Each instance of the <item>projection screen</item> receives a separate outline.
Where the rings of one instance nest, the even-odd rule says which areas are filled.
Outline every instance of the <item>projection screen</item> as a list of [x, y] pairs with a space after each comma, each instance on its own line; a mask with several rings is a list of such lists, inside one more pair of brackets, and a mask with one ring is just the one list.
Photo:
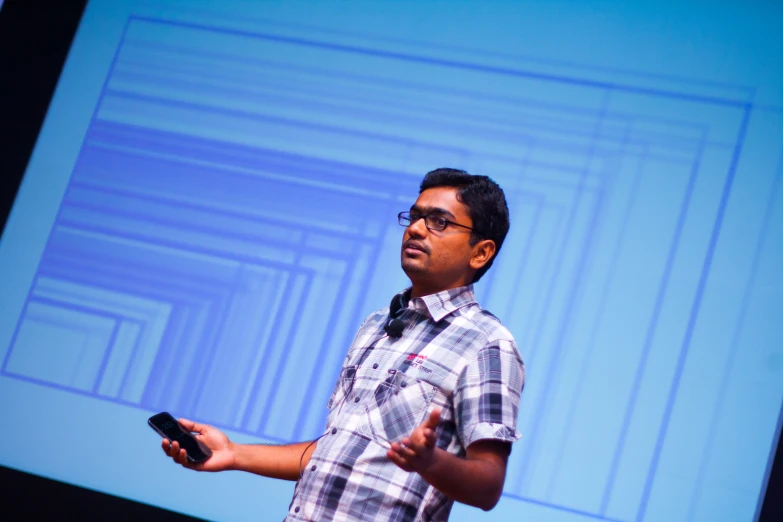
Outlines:
[[[451, 520], [617, 521], [754, 520], [779, 435], [783, 377], [783, 37], [774, 23], [783, 15], [778, 5], [681, 3], [366, 2], [92, 1], [88, 3], [0, 244], [0, 413], [7, 428], [0, 431], [0, 464], [204, 518], [226, 520], [281, 520], [287, 511], [294, 485], [235, 472], [199, 475], [166, 460], [145, 419], [162, 410], [221, 427], [236, 441], [281, 443], [314, 439], [324, 429], [328, 399], [349, 344], [361, 321], [409, 283], [399, 266], [400, 228], [395, 213], [410, 208], [424, 172], [444, 165], [488, 175], [505, 188], [512, 228], [497, 262], [476, 287], [477, 299], [513, 332], [528, 371], [518, 424], [524, 438], [513, 446], [502, 500], [489, 514], [457, 504]], [[22, 427], [39, 417], [57, 429], [32, 434]]]

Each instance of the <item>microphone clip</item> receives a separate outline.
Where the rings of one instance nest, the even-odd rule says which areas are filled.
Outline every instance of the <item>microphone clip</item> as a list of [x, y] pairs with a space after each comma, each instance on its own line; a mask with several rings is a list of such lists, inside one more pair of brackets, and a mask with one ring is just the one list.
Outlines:
[[394, 296], [390, 304], [389, 311], [389, 316], [383, 328], [390, 338], [399, 338], [401, 337], [405, 327], [405, 321], [400, 317], [407, 307], [408, 298], [407, 298], [408, 292], [404, 292]]

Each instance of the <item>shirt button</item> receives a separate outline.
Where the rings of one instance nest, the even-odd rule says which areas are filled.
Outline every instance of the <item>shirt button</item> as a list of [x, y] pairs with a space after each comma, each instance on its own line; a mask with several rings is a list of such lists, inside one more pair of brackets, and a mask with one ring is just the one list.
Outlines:
[[407, 383], [406, 381], [402, 381], [400, 385], [400, 386], [404, 388], [405, 386], [406, 388]]
[[333, 428], [331, 432], [333, 435], [337, 433], [337, 428]]
[[295, 513], [298, 513], [300, 511], [300, 507], [296, 507], [294, 510]]
[[355, 397], [354, 401], [355, 403], [359, 403], [360, 401], [360, 397], [356, 396], [358, 397]]
[[311, 471], [315, 471], [317, 468], [316, 464], [315, 466], [314, 464], [311, 468]]
[[377, 364], [379, 363], [374, 363], [372, 367], [373, 369], [377, 369], [379, 365]]

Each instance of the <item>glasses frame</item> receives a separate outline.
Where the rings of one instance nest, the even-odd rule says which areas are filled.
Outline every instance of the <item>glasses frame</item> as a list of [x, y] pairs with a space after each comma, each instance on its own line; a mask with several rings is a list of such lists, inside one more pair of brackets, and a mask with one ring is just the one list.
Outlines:
[[[416, 220], [411, 220], [411, 211], [404, 211], [399, 213], [398, 214], [398, 223], [402, 226], [407, 227], [412, 225], [420, 219], [424, 219], [426, 228], [432, 231], [443, 231], [450, 225], [461, 227], [476, 233], [476, 229], [457, 223], [437, 214], [420, 214]], [[436, 219], [444, 223], [442, 228], [435, 226], [430, 222], [430, 218]], [[402, 221], [404, 220], [408, 221], [407, 224]]]

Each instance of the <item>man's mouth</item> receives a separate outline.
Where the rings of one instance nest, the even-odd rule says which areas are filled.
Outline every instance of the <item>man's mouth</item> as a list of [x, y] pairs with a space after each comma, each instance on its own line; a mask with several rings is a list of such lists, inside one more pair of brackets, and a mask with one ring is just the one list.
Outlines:
[[415, 254], [418, 252], [427, 253], [425, 247], [421, 244], [412, 240], [407, 240], [403, 245], [403, 252], [411, 254]]

